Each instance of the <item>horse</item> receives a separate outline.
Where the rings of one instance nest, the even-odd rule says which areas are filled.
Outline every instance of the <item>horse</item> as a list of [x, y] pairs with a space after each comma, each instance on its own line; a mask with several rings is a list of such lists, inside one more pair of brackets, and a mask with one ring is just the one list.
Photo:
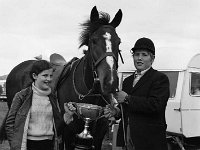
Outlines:
[[[83, 30], [80, 36], [80, 47], [84, 46], [84, 45], [88, 47], [88, 50], [84, 52], [86, 54], [81, 58], [76, 60], [70, 63], [70, 65], [64, 65], [63, 69], [59, 77], [58, 83], [56, 85], [56, 92], [58, 99], [58, 103], [60, 107], [62, 114], [66, 113], [65, 112], [64, 107], [64, 103], [70, 102], [81, 103], [88, 103], [98, 105], [103, 107], [109, 104], [113, 103], [112, 98], [112, 94], [115, 93], [118, 88], [118, 78], [117, 74], [118, 64], [118, 57], [120, 53], [119, 46], [121, 41], [116, 32], [115, 28], [120, 24], [122, 17], [122, 12], [120, 8], [113, 19], [110, 23], [110, 15], [104, 12], [98, 12], [98, 11], [95, 5], [91, 10], [90, 19], [81, 24]], [[35, 60], [28, 60], [16, 66], [9, 74], [7, 78], [6, 84], [7, 90], [6, 89], [8, 107], [10, 108], [15, 93], [26, 87], [30, 81], [30, 79], [27, 74], [31, 65]], [[94, 142], [93, 143], [95, 150], [100, 150], [101, 148], [103, 139], [108, 129], [108, 119], [102, 117], [102, 118], [96, 121], [92, 122], [90, 127], [91, 133], [94, 138]], [[75, 121], [65, 127], [64, 132], [65, 147], [68, 150], [72, 150], [75, 148], [74, 141], [73, 141], [76, 134], [81, 132], [84, 127], [84, 121], [81, 119], [75, 116]], [[0, 137], [2, 137], [2, 133], [0, 130]]]
[[[111, 103], [112, 93], [115, 93], [118, 88], [118, 78], [117, 74], [118, 62], [118, 55], [120, 54], [119, 45], [121, 41], [116, 32], [115, 29], [120, 23], [122, 18], [122, 11], [120, 10], [117, 12], [113, 20], [109, 24], [110, 16], [106, 13], [102, 12], [98, 12], [96, 7], [93, 7], [92, 12], [91, 10], [90, 20], [88, 20], [82, 24], [83, 30], [80, 37], [80, 47], [84, 45], [88, 47], [88, 51], [85, 51], [85, 56], [78, 60], [73, 63], [72, 67], [71, 72], [68, 77], [58, 84], [58, 88], [57, 93], [60, 106], [63, 113], [64, 113], [64, 103], [72, 101], [79, 103], [89, 103], [102, 106], [104, 107], [107, 103], [107, 102]], [[108, 127], [108, 120], [104, 118], [97, 120], [94, 127], [91, 132], [94, 138], [94, 145], [96, 150], [100, 150], [101, 148], [103, 138], [107, 131]], [[73, 133], [80, 133], [83, 129], [83, 122], [78, 122], [80, 123], [72, 124], [67, 128], [65, 133], [67, 133], [65, 140], [66, 149], [74, 149], [69, 145], [73, 142], [73, 138], [66, 138], [69, 137], [74, 137]]]

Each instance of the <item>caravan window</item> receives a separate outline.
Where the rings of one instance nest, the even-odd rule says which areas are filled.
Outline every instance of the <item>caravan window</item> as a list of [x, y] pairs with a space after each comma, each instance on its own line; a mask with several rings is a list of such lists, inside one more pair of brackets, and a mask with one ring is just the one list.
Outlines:
[[176, 94], [177, 85], [178, 77], [178, 73], [180, 72], [176, 71], [160, 71], [162, 72], [168, 76], [170, 84], [170, 98], [174, 98]]
[[[160, 71], [162, 72], [168, 76], [170, 84], [170, 98], [174, 98], [176, 94], [177, 85], [178, 77], [179, 72], [177, 71]], [[133, 73], [131, 72], [125, 72], [127, 73], [123, 73], [122, 76], [122, 80], [123, 80], [127, 77]]]
[[193, 73], [195, 72], [191, 73], [191, 81], [190, 84], [191, 82], [190, 87], [191, 91], [190, 89], [190, 94], [196, 96], [200, 96], [200, 73]]

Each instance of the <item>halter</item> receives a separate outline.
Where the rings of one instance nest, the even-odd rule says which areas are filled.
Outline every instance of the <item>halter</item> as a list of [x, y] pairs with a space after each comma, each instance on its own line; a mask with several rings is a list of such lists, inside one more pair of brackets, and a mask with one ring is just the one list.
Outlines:
[[94, 81], [99, 81], [99, 78], [97, 74], [97, 67], [100, 63], [100, 62], [106, 58], [108, 56], [112, 56], [114, 59], [117, 65], [117, 62], [118, 64], [117, 59], [113, 52], [105, 52], [99, 59], [98, 58], [96, 62], [92, 56], [92, 54], [90, 54], [92, 59], [92, 69], [94, 76], [93, 75]]
[[[94, 63], [94, 67], [96, 68], [101, 61], [108, 56], [112, 56], [117, 63], [117, 59], [113, 52], [105, 52], [107, 53], [103, 53], [105, 54], [103, 55], [95, 62]], [[94, 60], [92, 57], [93, 61], [94, 61]]]
[[[95, 89], [95, 85], [99, 85], [100, 84], [99, 82], [99, 78], [97, 74], [97, 67], [106, 57], [111, 56], [113, 57], [117, 65], [118, 65], [118, 60], [114, 53], [112, 52], [106, 52], [102, 55], [95, 61], [91, 52], [91, 49], [88, 49], [89, 54], [92, 60], [92, 67], [93, 77], [94, 81], [91, 89], [88, 89], [87, 87], [84, 78], [83, 81], [84, 85], [88, 92], [84, 95], [79, 92], [76, 87], [75, 82], [75, 72], [80, 63], [83, 59], [83, 58], [77, 63], [73, 72], [73, 85], [75, 92], [78, 96], [80, 100], [82, 100], [87, 96], [101, 96], [104, 100], [104, 101], [108, 103], [104, 98], [101, 93], [97, 94], [92, 93]], [[118, 50], [117, 55], [119, 54], [121, 59], [122, 63], [124, 63], [120, 50]], [[93, 35], [95, 33], [94, 31]], [[89, 41], [91, 40], [90, 38]], [[117, 67], [118, 69], [118, 66]]]
[[[118, 67], [118, 62], [116, 57], [113, 52], [106, 52], [95, 62], [92, 56], [91, 54], [91, 56], [93, 61], [93, 65], [94, 64], [92, 68], [93, 68], [94, 76], [94, 80], [98, 80], [97, 81], [99, 80], [98, 76], [96, 72], [96, 69], [100, 62], [108, 56], [112, 56], [114, 59], [117, 65], [117, 69]], [[118, 53], [120, 57], [123, 64], [124, 64], [123, 58], [121, 54], [120, 50], [118, 50]]]
[[[96, 72], [96, 69], [100, 62], [108, 56], [112, 56], [114, 59], [117, 65], [117, 69], [118, 67], [118, 62], [117, 58], [114, 54], [113, 52], [106, 52], [98, 59], [96, 60], [98, 61], [95, 61], [91, 53], [90, 49], [89, 48], [90, 55], [92, 59], [92, 70], [94, 74], [94, 80], [96, 81], [97, 80], [98, 82], [99, 79]], [[118, 53], [120, 57], [123, 64], [124, 64], [123, 58], [122, 57], [121, 52], [122, 51], [118, 50], [117, 55]], [[104, 25], [104, 27], [109, 27], [114, 28], [110, 25]], [[89, 42], [91, 39], [90, 37]], [[95, 34], [95, 33], [96, 32], [92, 33]]]

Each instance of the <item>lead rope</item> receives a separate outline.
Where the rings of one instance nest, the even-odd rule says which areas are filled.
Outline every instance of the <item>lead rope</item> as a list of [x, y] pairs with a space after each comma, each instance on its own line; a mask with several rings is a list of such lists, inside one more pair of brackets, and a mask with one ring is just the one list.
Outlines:
[[120, 106], [122, 115], [122, 119], [123, 133], [125, 146], [125, 150], [127, 150], [127, 143], [126, 138], [125, 129], [124, 118], [123, 107], [121, 103]]
[[[125, 147], [124, 145], [125, 149], [125, 150], [129, 150], [127, 148], [127, 142], [126, 138], [125, 129], [124, 117], [124, 113], [122, 103], [119, 104], [120, 106], [122, 117], [122, 122], [123, 132]], [[120, 91], [118, 90], [120, 89], [116, 89], [116, 92]]]

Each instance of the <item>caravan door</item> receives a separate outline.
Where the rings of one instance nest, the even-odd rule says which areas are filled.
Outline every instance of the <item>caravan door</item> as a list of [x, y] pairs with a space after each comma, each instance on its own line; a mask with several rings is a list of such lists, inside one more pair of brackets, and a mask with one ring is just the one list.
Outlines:
[[183, 131], [183, 135], [187, 137], [193, 137], [200, 136], [200, 94], [198, 90], [200, 89], [200, 54], [195, 54], [197, 55], [193, 56], [188, 64], [187, 69], [186, 75], [185, 77], [185, 81], [182, 94], [181, 104], [182, 124]]
[[184, 89], [182, 97], [181, 107], [182, 121], [183, 135], [186, 137], [193, 137], [200, 136], [200, 69], [194, 68], [189, 68], [187, 72], [186, 78], [185, 80]]
[[164, 73], [168, 76], [170, 83], [170, 97], [167, 104], [166, 111], [166, 118], [167, 128], [167, 132], [171, 133], [182, 134], [181, 123], [181, 118], [180, 103], [182, 88], [184, 76], [184, 71], [177, 70], [173, 71], [169, 70], [171, 71], [161, 71]]

